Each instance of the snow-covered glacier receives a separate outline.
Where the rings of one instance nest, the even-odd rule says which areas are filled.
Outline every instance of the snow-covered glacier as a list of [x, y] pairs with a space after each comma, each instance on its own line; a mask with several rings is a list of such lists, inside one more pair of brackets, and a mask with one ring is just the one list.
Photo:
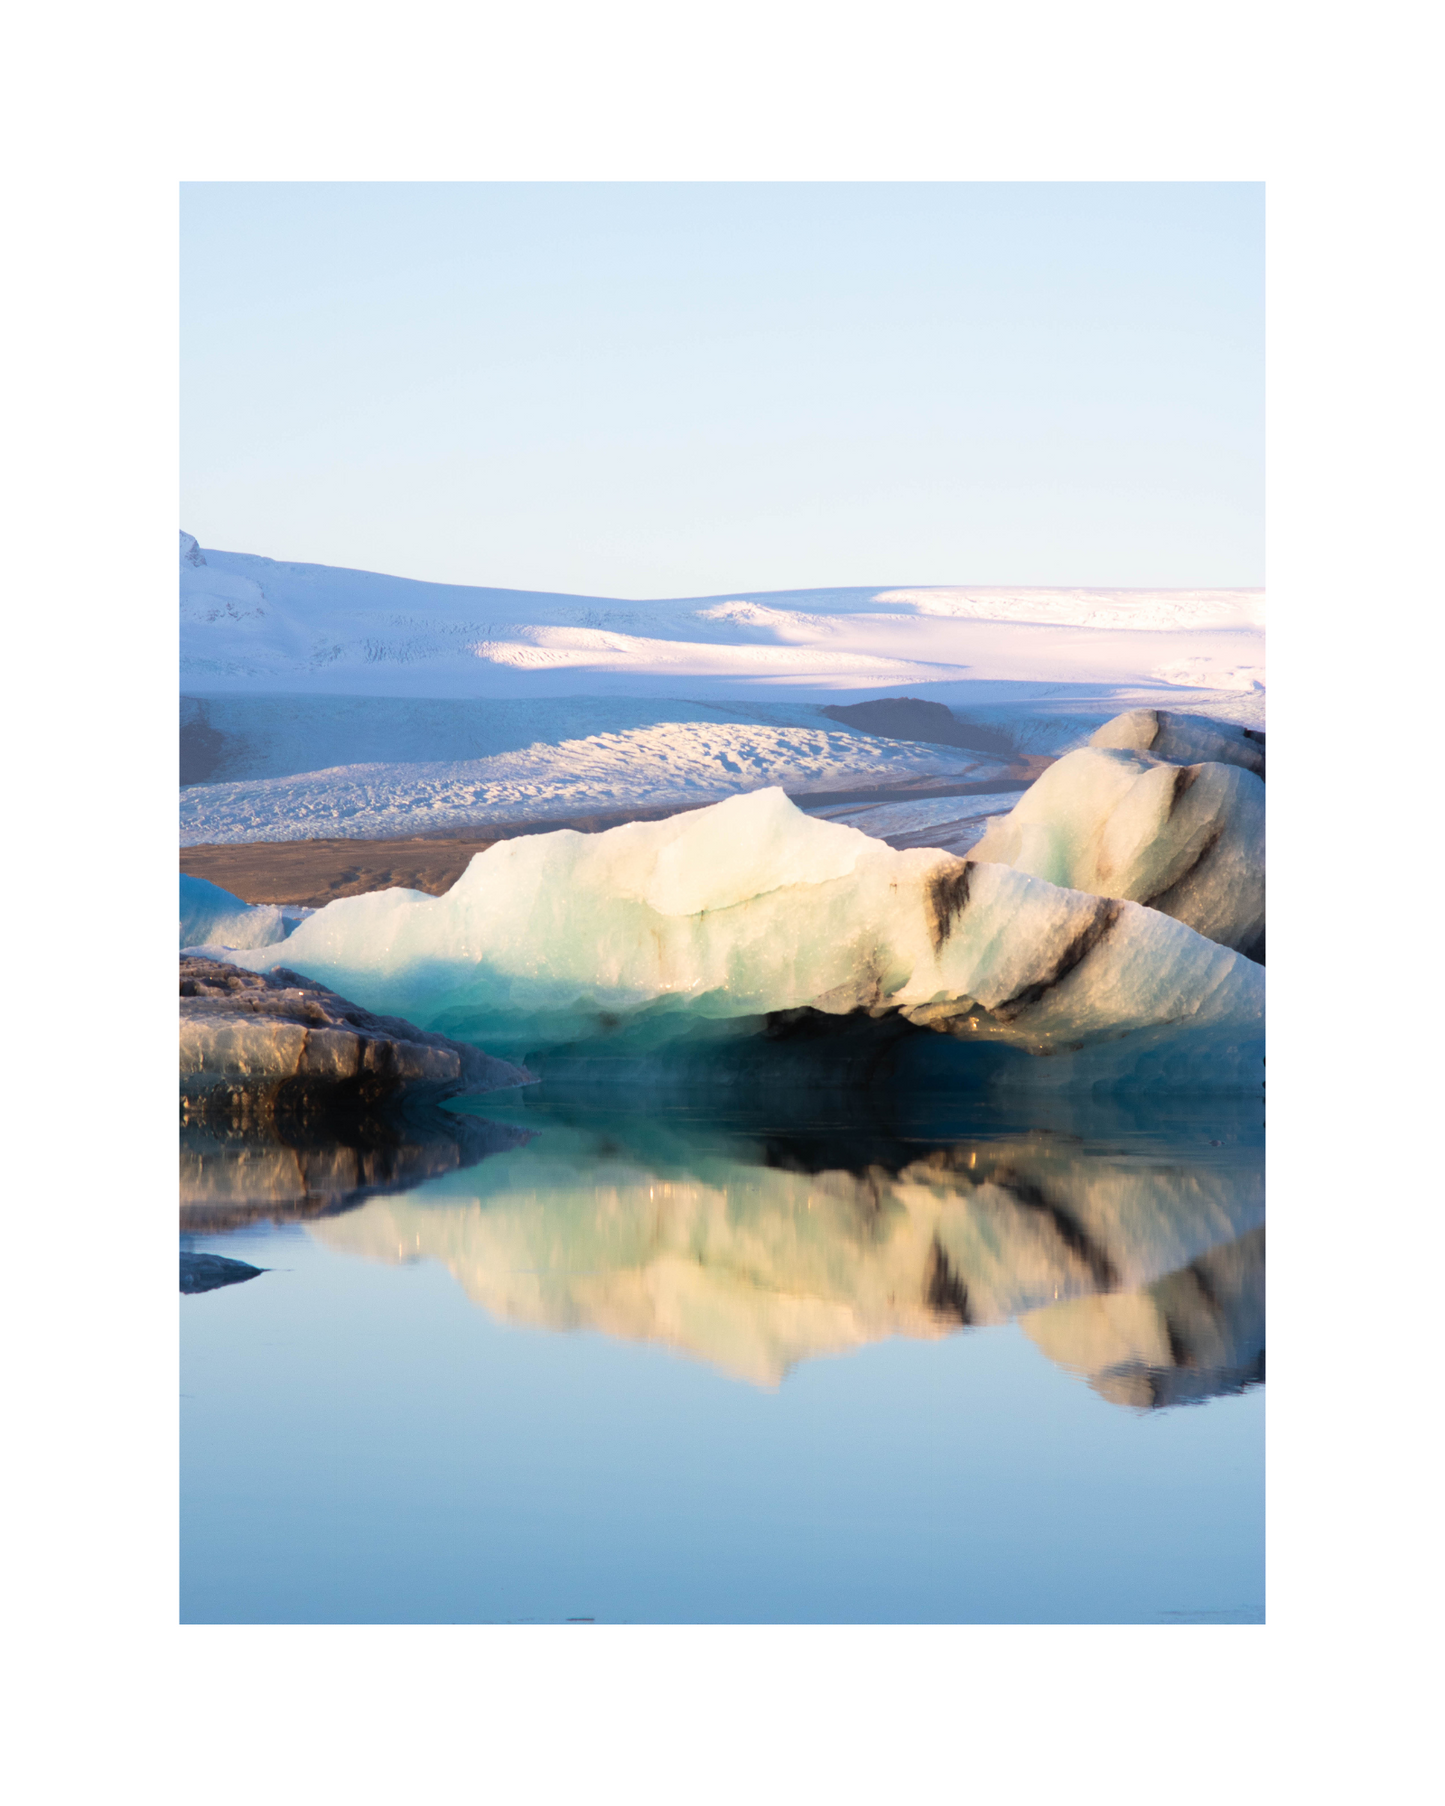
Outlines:
[[978, 861], [994, 861], [1070, 889], [1143, 903], [1252, 958], [1263, 960], [1265, 933], [1265, 782], [1238, 762], [1178, 763], [1097, 741], [1069, 753], [1043, 773], [1007, 815], [995, 818], [971, 852]]
[[761, 691], [770, 697], [815, 700], [820, 692], [897, 692], [900, 686], [944, 686], [948, 700], [998, 701], [989, 686], [1074, 684], [1110, 696], [1132, 691], [1142, 701], [1185, 692], [1248, 704], [1263, 677], [1262, 598], [1257, 591], [854, 587], [640, 600], [445, 584], [204, 548], [182, 531], [179, 562], [181, 675], [184, 688], [195, 695], [284, 693], [393, 697], [730, 696]]
[[[1121, 1082], [1166, 1070], [1182, 1083], [1256, 1084], [1260, 1077], [1264, 974], [1257, 965], [1153, 908], [1060, 886], [1001, 864], [967, 861], [937, 849], [896, 850], [852, 828], [806, 816], [775, 788], [653, 823], [633, 823], [591, 836], [567, 830], [504, 841], [479, 854], [445, 896], [395, 889], [337, 900], [304, 921], [285, 942], [284, 964], [365, 1005], [508, 1055], [529, 1057], [582, 1042], [661, 1051], [700, 1036], [716, 1043], [796, 1012], [928, 1028], [966, 1042], [1063, 1058], [1015, 1062], [1035, 1076]], [[233, 953], [235, 962], [263, 970], [284, 958], [275, 947]]]

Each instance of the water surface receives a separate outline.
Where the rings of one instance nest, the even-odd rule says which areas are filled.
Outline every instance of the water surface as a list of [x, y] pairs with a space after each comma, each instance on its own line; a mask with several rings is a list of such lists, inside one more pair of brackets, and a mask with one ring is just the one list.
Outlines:
[[1181, 1117], [1051, 1103], [1046, 1122], [939, 1099], [760, 1112], [566, 1097], [544, 1087], [412, 1128], [386, 1146], [262, 1145], [192, 1132], [182, 1147], [182, 1244], [193, 1265], [182, 1311], [182, 1613], [189, 1622], [629, 1621], [1262, 1622], [1264, 1235], [1262, 1129], [1253, 1106], [1216, 1103]]

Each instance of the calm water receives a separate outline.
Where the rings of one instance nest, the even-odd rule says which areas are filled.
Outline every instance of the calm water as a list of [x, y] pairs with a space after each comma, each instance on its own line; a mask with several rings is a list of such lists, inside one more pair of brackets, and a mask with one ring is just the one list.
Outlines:
[[[673, 1106], [634, 1112], [547, 1096], [545, 1086], [481, 1113], [436, 1118], [390, 1145], [259, 1146], [192, 1135], [182, 1145], [182, 1247], [200, 1291], [182, 1297], [182, 1615], [188, 1622], [518, 1621], [1263, 1621], [1264, 1142], [1256, 1108], [1220, 1105], [1171, 1121], [1100, 1109], [1009, 1114], [937, 1102], [727, 1117]], [[217, 1255], [264, 1270], [226, 1285], [196, 1255]]]

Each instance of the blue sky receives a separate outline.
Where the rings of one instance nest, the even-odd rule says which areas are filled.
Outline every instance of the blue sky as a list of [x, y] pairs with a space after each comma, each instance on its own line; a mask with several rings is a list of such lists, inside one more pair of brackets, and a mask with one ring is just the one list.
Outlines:
[[1263, 581], [1263, 186], [1256, 184], [678, 183], [186, 184], [182, 191], [182, 526], [213, 547], [445, 581], [638, 597], [857, 584], [1257, 585]]

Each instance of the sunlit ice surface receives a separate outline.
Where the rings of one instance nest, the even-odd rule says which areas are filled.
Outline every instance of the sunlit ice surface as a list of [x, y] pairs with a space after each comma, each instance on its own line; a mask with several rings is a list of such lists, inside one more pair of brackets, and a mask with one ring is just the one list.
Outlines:
[[1058, 1098], [1041, 1108], [913, 1093], [716, 1108], [715, 1098], [653, 1095], [644, 1106], [546, 1083], [498, 1105], [436, 1112], [378, 1148], [189, 1132], [182, 1145], [182, 1258], [217, 1257], [182, 1300], [183, 1616], [188, 1621], [1262, 1622], [1263, 1614], [1264, 1201], [1262, 1112], [1251, 1098], [1146, 1106]]

